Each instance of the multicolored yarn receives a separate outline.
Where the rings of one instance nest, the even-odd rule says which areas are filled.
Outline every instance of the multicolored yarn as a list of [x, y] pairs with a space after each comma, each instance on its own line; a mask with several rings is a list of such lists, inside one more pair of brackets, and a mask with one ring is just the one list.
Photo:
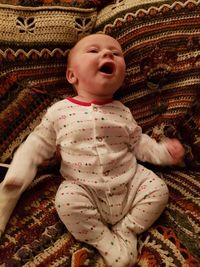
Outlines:
[[83, 0], [36, 0], [32, 1], [28, 0], [1, 0], [0, 2], [3, 4], [18, 6], [38, 7], [45, 6], [51, 7], [52, 6], [56, 7], [56, 6], [60, 7], [61, 6], [67, 7], [86, 8], [101, 8], [106, 4], [106, 0], [89, 0], [91, 1]]
[[[173, 134], [185, 143], [188, 156], [185, 163], [188, 166], [194, 166], [190, 158], [199, 166], [199, 159], [196, 155], [195, 149], [187, 146], [188, 141], [185, 137], [180, 135], [179, 128], [185, 121], [190, 113], [190, 120], [196, 122], [194, 142], [200, 155], [199, 132], [196, 128], [200, 128], [199, 113], [194, 120], [191, 110], [193, 105], [200, 97], [199, 91], [200, 77], [200, 0], [177, 1], [167, 0], [152, 1], [147, 0], [141, 1], [122, 0], [107, 6], [99, 12], [94, 31], [104, 32], [116, 38], [121, 44], [125, 54], [125, 58], [127, 66], [127, 73], [124, 85], [117, 95], [131, 110], [135, 119], [142, 127], [144, 131], [151, 132], [158, 140], [167, 134], [163, 132], [163, 128], [174, 129]], [[159, 136], [154, 132], [160, 132]]]
[[[124, 50], [127, 67], [127, 73], [124, 85], [116, 96], [130, 108], [135, 118], [145, 131], [158, 140], [164, 137], [178, 137], [185, 145], [187, 151], [184, 166], [178, 169], [153, 169], [168, 183], [170, 194], [170, 201], [164, 213], [149, 230], [139, 236], [139, 251], [138, 266], [143, 267], [167, 266], [172, 267], [200, 267], [200, 249], [199, 245], [200, 219], [200, 106], [199, 102], [200, 68], [200, 0], [150, 0], [136, 1], [128, 0], [104, 1], [71, 1], [39, 0], [35, 1], [17, 0], [0, 0], [0, 138], [0, 162], [9, 163], [15, 150], [38, 123], [49, 105], [64, 97], [74, 95], [73, 89], [65, 80], [66, 58], [68, 51], [82, 34], [93, 32], [104, 32], [113, 36], [120, 42]], [[59, 161], [53, 160], [44, 164], [39, 171], [37, 177], [31, 186], [22, 196], [13, 214], [0, 243], [0, 265], [8, 267], [14, 266], [59, 267], [70, 266], [73, 253], [82, 248], [89, 249], [90, 253], [83, 266], [96, 267], [106, 267], [96, 250], [74, 239], [60, 221], [54, 206], [54, 197], [62, 178], [58, 173]], [[6, 25], [2, 18], [7, 14]], [[97, 13], [102, 5], [106, 5]]]
[[25, 7], [0, 4], [0, 69], [0, 99], [1, 103], [0, 110], [0, 158], [1, 162], [9, 162], [14, 151], [35, 126], [37, 125], [43, 113], [50, 104], [63, 97], [64, 94], [73, 94], [73, 89], [67, 84], [65, 76], [66, 66], [66, 58], [68, 51], [80, 37], [91, 32], [95, 22], [97, 14], [96, 9], [84, 9], [69, 7]]
[[[83, 266], [98, 267], [105, 267], [102, 259], [95, 249], [75, 240], [60, 221], [55, 210], [54, 201], [55, 194], [62, 179], [59, 175], [53, 174], [39, 176], [34, 182], [29, 190], [24, 193], [17, 206], [8, 225], [7, 229], [1, 241], [0, 252], [0, 265], [4, 263], [8, 266], [33, 266], [37, 267], [48, 266], [70, 266], [71, 258], [72, 254], [79, 249], [85, 247], [90, 250], [89, 258]], [[185, 172], [169, 170], [163, 170], [157, 173], [165, 180], [169, 187], [170, 193], [170, 201], [165, 211], [158, 221], [147, 231], [139, 236], [139, 251], [138, 266], [145, 267], [169, 266], [172, 267], [198, 267], [200, 262], [199, 246], [200, 242], [199, 237], [200, 224], [199, 217], [200, 204], [199, 197], [200, 187], [199, 172]]]

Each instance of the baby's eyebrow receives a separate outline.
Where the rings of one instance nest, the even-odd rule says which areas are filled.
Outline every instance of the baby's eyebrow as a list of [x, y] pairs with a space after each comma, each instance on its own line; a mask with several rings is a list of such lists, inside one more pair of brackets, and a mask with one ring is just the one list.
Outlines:
[[92, 44], [88, 44], [84, 47], [88, 48], [86, 47], [99, 47], [99, 44], [95, 43], [90, 43]]
[[95, 48], [99, 48], [99, 45], [95, 44], [91, 44], [91, 45], [86, 46], [86, 48], [95, 47]]

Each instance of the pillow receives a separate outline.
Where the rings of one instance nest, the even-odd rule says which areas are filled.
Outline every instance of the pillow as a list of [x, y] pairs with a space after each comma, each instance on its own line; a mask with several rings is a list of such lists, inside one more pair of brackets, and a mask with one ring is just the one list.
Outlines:
[[[65, 75], [66, 65], [66, 58], [68, 51], [80, 37], [91, 32], [95, 22], [97, 14], [96, 7], [91, 8], [69, 7], [62, 5], [59, 6], [57, 1], [32, 1], [35, 3], [47, 3], [51, 2], [51, 6], [46, 5], [34, 7], [17, 5], [20, 4], [30, 3], [31, 1], [10, 1], [1, 1], [0, 8], [0, 70], [1, 74], [0, 79], [0, 162], [9, 163], [15, 150], [39, 122], [47, 107], [56, 101], [68, 95], [72, 95], [73, 91], [71, 87], [66, 81]], [[69, 1], [59, 1], [63, 3], [69, 3]], [[77, 1], [82, 3], [87, 1]], [[91, 1], [94, 3], [101, 1]], [[56, 2], [58, 5], [52, 5]], [[2, 4], [6, 2], [9, 4]]]
[[[116, 0], [111, 4], [103, 8], [98, 14], [94, 32], [102, 32], [111, 35], [119, 41], [124, 51], [127, 68], [126, 76], [124, 84], [115, 96], [130, 108], [134, 117], [142, 127], [144, 131], [151, 135], [158, 140], [160, 140], [167, 135], [182, 138], [182, 136], [179, 131], [185, 117], [192, 113], [192, 109], [193, 103], [199, 99], [198, 95], [200, 84], [200, 78], [199, 74], [200, 68], [200, 2], [191, 0], [187, 1], [151, 0], [138, 1], [124, 0]], [[184, 140], [189, 147], [193, 146], [193, 152], [196, 145], [194, 140], [187, 144], [185, 137]]]

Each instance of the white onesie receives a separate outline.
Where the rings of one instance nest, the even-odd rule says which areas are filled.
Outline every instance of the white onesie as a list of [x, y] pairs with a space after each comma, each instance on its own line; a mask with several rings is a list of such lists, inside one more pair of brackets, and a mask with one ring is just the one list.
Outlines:
[[[151, 171], [138, 164], [137, 160], [149, 162], [155, 164], [166, 165], [172, 163], [171, 157], [164, 143], [158, 143], [147, 135], [142, 133], [141, 129], [134, 120], [129, 109], [120, 102], [112, 100], [102, 103], [97, 102], [87, 103], [79, 101], [73, 98], [68, 98], [58, 102], [49, 108], [42, 121], [29, 136], [16, 153], [14, 159], [6, 177], [5, 181], [12, 177], [25, 183], [24, 189], [33, 179], [37, 170], [37, 166], [45, 159], [52, 157], [58, 145], [62, 159], [60, 171], [65, 180], [60, 186], [55, 199], [56, 208], [61, 219], [68, 229], [78, 240], [89, 243], [97, 248], [104, 258], [108, 266], [122, 267], [124, 263], [129, 256], [134, 264], [137, 253], [136, 248], [136, 240], [135, 235], [147, 229], [159, 216], [163, 210], [168, 200], [168, 191], [164, 182]], [[127, 246], [128, 255], [123, 250]]]

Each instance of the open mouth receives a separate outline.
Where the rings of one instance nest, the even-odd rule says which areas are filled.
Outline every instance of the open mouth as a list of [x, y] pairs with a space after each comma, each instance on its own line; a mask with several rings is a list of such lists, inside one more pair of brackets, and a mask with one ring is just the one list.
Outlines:
[[105, 74], [111, 75], [114, 71], [114, 64], [110, 62], [108, 62], [104, 64], [100, 67], [99, 71]]

